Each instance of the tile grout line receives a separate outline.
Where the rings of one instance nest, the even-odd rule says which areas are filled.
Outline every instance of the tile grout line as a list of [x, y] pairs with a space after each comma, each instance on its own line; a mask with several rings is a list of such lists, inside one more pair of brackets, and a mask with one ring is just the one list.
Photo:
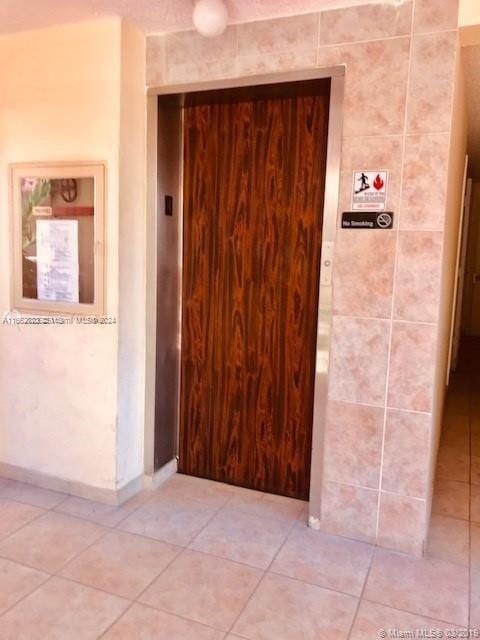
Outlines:
[[227, 635], [232, 634], [235, 626], [247, 608], [256, 593], [257, 593], [260, 586], [264, 581], [267, 575], [269, 575], [272, 566], [279, 554], [283, 549], [295, 527], [297, 521], [293, 521], [290, 527], [287, 532], [283, 541], [273, 556], [270, 562], [267, 567], [263, 570], [264, 572], [257, 584], [255, 588], [245, 602], [243, 606], [231, 625], [227, 631]]
[[362, 589], [360, 595], [358, 596], [358, 600], [355, 612], [353, 616], [349, 631], [346, 640], [350, 640], [352, 635], [353, 631], [364, 596], [365, 591], [370, 574], [371, 570], [378, 547], [375, 545], [372, 553], [367, 571], [365, 577]]
[[409, 615], [427, 619], [433, 622], [441, 623], [445, 625], [458, 625], [463, 626], [458, 622], [450, 621], [438, 618], [434, 618], [429, 615], [421, 614], [412, 610], [394, 607], [388, 604], [373, 599], [367, 598], [363, 598], [362, 602], [366, 602], [389, 609], [395, 611], [404, 613]]
[[[276, 558], [283, 548], [287, 542], [289, 538], [296, 526], [300, 521], [300, 519], [294, 519], [291, 524], [284, 540], [275, 554], [270, 564], [266, 570], [264, 570], [264, 574], [262, 577], [241, 611], [232, 625], [235, 625], [244, 610], [264, 579], [266, 574], [269, 573], [275, 575], [284, 575], [276, 572], [271, 571], [271, 567]], [[139, 505], [136, 510], [135, 508], [131, 513], [126, 515], [122, 520], [117, 523], [116, 527], [111, 528], [107, 527], [105, 531], [104, 535], [99, 538], [91, 543], [91, 545], [77, 554], [75, 557], [70, 560], [55, 574], [49, 574], [45, 581], [37, 587], [39, 588], [45, 584], [52, 577], [54, 577], [67, 566], [79, 555], [95, 544], [103, 539], [109, 533], [116, 531], [122, 532], [122, 530], [118, 528], [125, 518], [127, 518], [133, 513], [145, 505]], [[189, 548], [188, 546], [184, 547], [179, 547], [179, 551], [163, 570], [157, 575], [137, 597], [116, 619], [111, 626], [129, 610], [133, 605], [143, 594], [155, 580], [167, 570], [169, 566], [183, 554]], [[232, 495], [221, 505], [219, 505], [209, 520], [195, 536], [194, 535], [190, 543], [205, 529], [214, 517], [223, 510], [233, 509], [228, 506], [236, 495]], [[75, 580], [62, 576], [57, 576], [63, 579], [69, 580], [85, 587], [95, 589], [103, 592], [113, 596], [117, 595], [104, 590], [97, 587], [91, 587]], [[164, 611], [170, 615], [180, 618], [184, 617], [168, 611], [151, 606], [149, 607], [153, 609], [161, 611]], [[322, 587], [322, 588], [352, 597], [356, 597], [351, 594], [345, 594], [345, 592], [338, 591], [334, 589], [330, 589], [329, 587]], [[38, 589], [34, 589], [23, 597], [17, 602], [12, 606], [15, 606]], [[184, 619], [198, 624], [202, 624], [208, 628], [215, 628], [197, 621], [193, 620], [189, 618], [184, 618]], [[359, 601], [363, 598], [363, 594], [367, 581], [368, 575], [365, 580], [364, 586]], [[137, 534], [130, 532], [126, 532], [131, 535], [143, 537], [148, 538], [148, 536], [141, 536], [141, 534]], [[68, 517], [76, 518], [81, 520], [85, 520], [87, 519], [74, 516], [70, 516], [70, 514], [67, 514]], [[293, 578], [299, 582], [305, 584], [312, 584], [307, 582]], [[358, 610], [359, 604], [357, 607], [357, 612], [354, 616], [352, 627], [356, 617]], [[206, 553], [206, 555], [210, 555], [211, 557], [218, 558], [213, 554]], [[374, 556], [373, 554], [370, 563], [370, 568], [373, 561]], [[218, 629], [222, 633], [226, 632], [222, 629]], [[144, 606], [149, 606], [148, 604], [140, 603]], [[103, 632], [101, 638], [108, 630]], [[171, 543], [167, 543], [173, 546], [177, 546]], [[284, 576], [290, 579], [293, 579], [289, 576]], [[231, 627], [229, 632], [231, 633], [233, 627]], [[238, 561], [231, 560], [231, 562], [236, 562]], [[205, 553], [205, 552], [198, 551], [201, 553]], [[248, 514], [251, 515], [257, 515], [255, 514]], [[49, 510], [53, 510], [53, 506], [52, 508]], [[318, 585], [312, 585], [315, 586], [320, 586]], [[118, 597], [123, 597], [121, 596], [115, 596]], [[257, 567], [257, 569], [261, 569]]]
[[[103, 534], [97, 538], [90, 544], [77, 553], [72, 557], [58, 569], [54, 572], [49, 571], [32, 566], [5, 556], [0, 553], [0, 557], [14, 563], [42, 573], [48, 577], [35, 588], [30, 591], [17, 601], [0, 615], [0, 619], [12, 609], [49, 582], [54, 577], [68, 580], [84, 587], [99, 590], [112, 596], [116, 595], [109, 592], [60, 575], [60, 572], [64, 570], [82, 554], [101, 541], [108, 535], [115, 531], [132, 535], [138, 535], [118, 528], [121, 523], [143, 506], [146, 502], [140, 505], [130, 513], [128, 514], [113, 527], [108, 527], [81, 517], [54, 511], [54, 509], [62, 504], [71, 496], [67, 495], [66, 499], [47, 509], [19, 529], [2, 540], [0, 543], [17, 533], [22, 529], [37, 520], [51, 512], [61, 516], [78, 520], [92, 524], [104, 530]], [[184, 547], [156, 539], [160, 542], [174, 546], [178, 546], [181, 550], [172, 560], [168, 565], [181, 555], [187, 547]], [[206, 527], [214, 516], [223, 508], [223, 505], [217, 508], [209, 520], [202, 529]], [[115, 623], [131, 606], [130, 604], [115, 620]], [[155, 578], [152, 582], [158, 578], [167, 567], [165, 567]], [[139, 536], [149, 539], [155, 539], [147, 536]], [[128, 600], [126, 597], [122, 599]]]
[[[140, 602], [140, 599], [150, 587], [173, 563], [188, 551], [202, 553], [210, 557], [217, 559], [226, 559], [206, 552], [198, 551], [189, 547], [194, 541], [206, 528], [217, 515], [226, 508], [229, 503], [234, 499], [236, 493], [232, 493], [232, 495], [221, 505], [217, 508], [209, 519], [201, 529], [194, 535], [188, 543], [168, 564], [142, 591], [131, 603], [129, 607], [121, 614], [116, 619], [102, 634], [97, 640], [101, 640], [114, 624], [132, 608], [136, 604], [147, 607], [156, 611], [160, 611], [169, 615], [177, 617], [191, 623], [199, 624], [207, 628], [215, 630], [224, 633], [228, 636], [229, 632], [206, 624], [164, 609], [147, 604], [149, 603]], [[260, 568], [227, 559], [226, 560], [249, 568]]]
[[[0, 557], [20, 565], [42, 573], [47, 576], [45, 580], [41, 582], [38, 586], [27, 593], [1, 614], [0, 619], [19, 604], [32, 595], [49, 582], [55, 577], [62, 578], [57, 573], [62, 570], [82, 553], [102, 539], [108, 534], [109, 530], [105, 530], [105, 532], [97, 539], [80, 552], [61, 566], [57, 571], [53, 572], [26, 564], [5, 556], [0, 553]], [[52, 512], [58, 515], [64, 515], [54, 511], [54, 509], [64, 503], [71, 496], [67, 495], [67, 497], [56, 505], [44, 510], [44, 512], [39, 515], [28, 523], [23, 526], [12, 534], [13, 535], [19, 532], [30, 524]], [[1, 541], [1, 543], [11, 537], [10, 535]], [[76, 518], [83, 521], [85, 520], [78, 518]]]
[[[346, 314], [338, 313], [338, 312], [333, 315], [337, 318], [358, 320], [367, 321], [374, 321], [386, 323], [395, 322], [399, 324], [412, 325], [417, 325], [434, 327], [438, 327], [438, 321], [423, 321], [398, 318], [393, 315], [386, 317], [379, 317], [364, 315]], [[387, 231], [387, 233], [395, 234], [406, 233], [442, 233], [441, 231], [424, 229], [403, 229], [395, 228]], [[368, 231], [375, 232], [379, 232], [382, 230], [376, 229], [369, 230]], [[340, 231], [346, 231], [348, 234], [348, 230], [337, 229]]]
[[[208, 525], [212, 520], [224, 507], [231, 499], [234, 496], [230, 496], [223, 505], [218, 506], [203, 527], [194, 535], [193, 535], [188, 544], [183, 547], [180, 546], [180, 551], [162, 570], [155, 578], [151, 580], [148, 584], [137, 596], [131, 603], [109, 626], [96, 640], [101, 640], [110, 629], [136, 604], [143, 606], [146, 606], [157, 611], [162, 611], [164, 612], [192, 622], [197, 622], [190, 619], [181, 617], [164, 610], [156, 608], [139, 601], [140, 599], [158, 578], [178, 559], [189, 549], [189, 546], [193, 541]], [[140, 536], [149, 539], [153, 539], [166, 544], [173, 544], [146, 536]], [[127, 532], [121, 529], [117, 530], [132, 534], [131, 532]], [[211, 629], [213, 628], [207, 625], [202, 625]], [[142, 535], [140, 534], [133, 534], [134, 535]], [[118, 526], [122, 523], [118, 523]]]
[[[412, 18], [411, 25], [411, 30], [409, 33], [359, 40], [342, 41], [320, 45], [320, 48], [328, 49], [338, 47], [343, 47], [361, 45], [372, 43], [377, 43], [386, 41], [403, 40], [407, 38], [414, 38], [438, 35], [441, 34], [457, 33], [457, 27], [438, 29], [438, 30], [422, 32], [414, 32], [413, 27], [413, 18]], [[412, 10], [412, 16], [414, 13]]]
[[[392, 362], [392, 352], [395, 311], [396, 285], [399, 261], [400, 233], [397, 229], [395, 240], [395, 252], [392, 279], [392, 292], [390, 308], [389, 333], [385, 387], [384, 404], [385, 402], [382, 436], [382, 440], [379, 475], [375, 537], [378, 543], [380, 532], [380, 522], [383, 478], [386, 436], [386, 432], [388, 415], [390, 377]], [[399, 214], [398, 219], [400, 225], [403, 211], [401, 203], [402, 203], [405, 175], [406, 143], [406, 135], [408, 128], [408, 123], [410, 88], [411, 76], [412, 78], [414, 32], [415, 0], [413, 0], [410, 26], [408, 67], [406, 77], [405, 106], [403, 128], [403, 133], [401, 157], [401, 168], [399, 192]]]

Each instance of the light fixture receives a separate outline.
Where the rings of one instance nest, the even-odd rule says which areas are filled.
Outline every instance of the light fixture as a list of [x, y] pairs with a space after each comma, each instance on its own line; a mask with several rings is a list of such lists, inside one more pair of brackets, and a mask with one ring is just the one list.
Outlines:
[[226, 30], [228, 19], [228, 10], [223, 0], [197, 0], [193, 13], [193, 20], [195, 27], [200, 34], [206, 37], [212, 37], [221, 35]]

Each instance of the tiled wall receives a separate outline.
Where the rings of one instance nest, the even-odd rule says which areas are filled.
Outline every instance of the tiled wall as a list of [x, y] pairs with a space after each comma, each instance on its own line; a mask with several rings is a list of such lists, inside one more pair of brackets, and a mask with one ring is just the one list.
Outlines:
[[396, 212], [394, 231], [338, 231], [335, 251], [334, 306], [328, 415], [326, 432], [321, 528], [415, 553], [422, 551], [427, 519], [429, 450], [434, 384], [434, 370], [437, 341], [441, 269], [457, 30], [458, 0], [408, 0], [398, 7], [375, 4], [233, 26], [222, 36], [210, 41], [193, 32], [149, 36], [147, 50], [147, 81], [150, 86], [186, 83], [269, 72], [346, 64], [346, 84], [339, 211], [349, 209], [352, 169], [388, 169], [390, 173], [388, 209]]

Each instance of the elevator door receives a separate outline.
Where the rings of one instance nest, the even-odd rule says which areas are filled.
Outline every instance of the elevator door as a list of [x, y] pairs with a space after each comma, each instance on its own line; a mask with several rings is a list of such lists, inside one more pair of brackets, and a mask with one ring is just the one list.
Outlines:
[[216, 100], [199, 99], [184, 107], [184, 182], [182, 338], [179, 464], [180, 472], [268, 492], [307, 499], [309, 487], [318, 297], [328, 121], [329, 83], [324, 81], [301, 85], [283, 94], [278, 85], [274, 97], [247, 97], [233, 93]]

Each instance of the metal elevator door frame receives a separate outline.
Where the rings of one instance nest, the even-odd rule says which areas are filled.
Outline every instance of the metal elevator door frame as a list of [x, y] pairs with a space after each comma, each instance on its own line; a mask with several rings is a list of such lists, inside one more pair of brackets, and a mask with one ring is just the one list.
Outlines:
[[[163, 87], [152, 91], [148, 99], [147, 118], [147, 289], [146, 358], [145, 474], [153, 476], [168, 468], [168, 472], [175, 469], [178, 446], [179, 392], [181, 331], [182, 221], [182, 107], [186, 93], [330, 78], [331, 86], [324, 207], [322, 250], [318, 308], [311, 474], [309, 504], [309, 524], [315, 528], [321, 516], [321, 496], [323, 469], [323, 446], [326, 414], [332, 309], [334, 246], [337, 226], [340, 177], [340, 160], [343, 119], [344, 67], [329, 68], [252, 76], [216, 81]], [[173, 208], [173, 216], [164, 216], [164, 196], [167, 185], [171, 185], [176, 203]], [[157, 339], [157, 331], [166, 318], [157, 319], [163, 308], [169, 311], [169, 331]], [[159, 117], [159, 101], [177, 115], [166, 120], [164, 128]], [[166, 442], [163, 456], [155, 461], [155, 434]], [[164, 390], [168, 406], [156, 402], [157, 391]], [[164, 278], [158, 278], [158, 268], [165, 265]], [[174, 390], [164, 384], [166, 380], [175, 380]]]

